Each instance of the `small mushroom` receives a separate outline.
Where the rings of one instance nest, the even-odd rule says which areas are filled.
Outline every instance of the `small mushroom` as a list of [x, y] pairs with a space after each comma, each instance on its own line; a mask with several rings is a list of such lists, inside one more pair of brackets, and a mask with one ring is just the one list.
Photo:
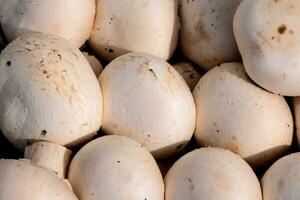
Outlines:
[[165, 178], [165, 200], [179, 200], [188, 199], [190, 200], [195, 199], [199, 200], [201, 199], [224, 200], [262, 200], [261, 190], [259, 182], [255, 174], [247, 163], [241, 158], [235, 154], [227, 150], [216, 148], [203, 148], [201, 149], [195, 150], [185, 155], [176, 162], [170, 169]]
[[281, 158], [272, 165], [266, 172], [261, 181], [262, 188], [263, 192], [264, 200], [284, 200], [282, 199], [291, 200], [295, 200], [299, 198], [300, 194], [299, 172], [300, 170], [300, 153], [294, 153]]
[[102, 130], [108, 134], [127, 136], [137, 141], [143, 145], [157, 158], [161, 158], [169, 156], [178, 152], [186, 145], [191, 138], [193, 134], [195, 126], [195, 106], [191, 92], [184, 80], [176, 70], [169, 64], [165, 61], [157, 57], [141, 53], [129, 53], [116, 59], [106, 66], [99, 79], [103, 94], [103, 103], [104, 109], [102, 126]]
[[238, 63], [226, 63], [214, 68], [202, 77], [193, 92], [197, 111], [197, 120], [196, 124], [195, 137], [198, 143], [203, 146], [214, 146], [228, 149], [238, 154], [246, 160], [252, 167], [259, 167], [267, 164], [279, 158], [290, 146], [292, 142], [293, 132], [293, 120], [291, 112], [287, 103], [283, 97], [266, 91], [252, 83], [246, 74], [242, 64]]
[[89, 54], [88, 52], [83, 52], [83, 54], [88, 61], [92, 68], [97, 78], [98, 78], [103, 70], [103, 67], [99, 60], [94, 56]]
[[107, 61], [110, 61], [119, 56], [131, 52], [141, 52], [151, 54], [166, 59], [170, 58], [175, 50], [177, 43], [177, 39], [180, 23], [177, 13], [178, 5], [178, 0], [113, 0], [96, 0], [96, 15], [94, 25], [89, 42], [91, 47], [99, 56]]
[[[13, 145], [23, 151], [26, 145], [31, 145], [27, 150], [27, 157], [34, 158], [33, 161], [46, 167], [52, 168], [59, 175], [63, 175], [66, 167], [64, 163], [69, 163], [65, 159], [69, 157], [68, 150], [61, 146], [71, 147], [85, 142], [93, 137], [96, 131], [100, 128], [102, 116], [102, 96], [99, 84], [88, 62], [79, 50], [75, 48], [67, 41], [59, 37], [40, 33], [31, 33], [19, 37], [8, 45], [2, 52], [0, 58], [0, 126], [3, 133]], [[41, 143], [32, 146], [32, 143], [44, 141], [55, 144]]]
[[24, 1], [14, 0], [0, 0], [0, 21], [4, 32], [8, 40], [11, 41], [24, 33], [35, 32], [40, 32], [60, 36], [68, 40], [76, 47], [78, 48], [83, 45], [85, 41], [89, 38], [92, 29], [95, 13], [95, 0], [42, 0], [28, 0]]
[[134, 200], [164, 200], [164, 185], [162, 176], [154, 159], [146, 149], [136, 142], [123, 136], [104, 136], [93, 141], [84, 146], [75, 156], [71, 163], [68, 176], [75, 193], [80, 200], [85, 200], [104, 199], [111, 200], [115, 199]]
[[193, 90], [198, 82], [200, 80], [201, 76], [197, 70], [195, 68], [192, 63], [186, 62], [179, 62], [173, 65], [173, 66], [177, 71], [183, 78], [186, 82], [190, 89]]
[[300, 11], [300, 0], [244, 0], [241, 4], [236, 13], [234, 19], [234, 34], [248, 75], [259, 85], [269, 91], [286, 96], [300, 96], [300, 61], [299, 57], [300, 51]]
[[180, 35], [180, 46], [185, 56], [206, 70], [210, 69], [221, 63], [228, 62], [239, 61], [240, 57], [232, 29], [233, 29], [232, 24], [235, 12], [242, 0], [181, 0], [180, 13], [182, 24]]
[[23, 160], [0, 159], [0, 199], [3, 200], [79, 200], [69, 188], [67, 184], [57, 177], [45, 169], [40, 168], [34, 165], [27, 161]]

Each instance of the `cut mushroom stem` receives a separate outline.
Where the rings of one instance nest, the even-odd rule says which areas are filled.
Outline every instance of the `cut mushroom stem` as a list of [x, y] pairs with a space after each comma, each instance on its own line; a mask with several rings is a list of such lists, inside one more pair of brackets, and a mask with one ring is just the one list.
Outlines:
[[29, 159], [32, 163], [38, 166], [49, 169], [50, 170], [56, 174], [57, 176], [61, 178], [65, 178], [72, 153], [71, 150], [68, 149], [61, 145], [47, 142], [36, 142], [26, 147], [24, 155], [25, 159]]

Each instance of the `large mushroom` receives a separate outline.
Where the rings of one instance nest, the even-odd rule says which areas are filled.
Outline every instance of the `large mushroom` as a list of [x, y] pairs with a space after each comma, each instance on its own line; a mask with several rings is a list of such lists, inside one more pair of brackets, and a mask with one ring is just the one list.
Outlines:
[[110, 200], [120, 199], [127, 200], [164, 200], [164, 185], [162, 177], [158, 167], [154, 159], [148, 151], [140, 144], [130, 139], [123, 136], [104, 136], [93, 141], [84, 146], [75, 156], [71, 163], [68, 176], [75, 193], [79, 198], [81, 200], [105, 199]]
[[233, 33], [233, 20], [235, 12], [242, 0], [181, 0], [180, 13], [182, 24], [180, 35], [180, 45], [183, 52], [186, 57], [193, 61], [206, 70], [210, 69], [221, 63], [228, 62], [238, 61], [240, 57], [239, 53]]
[[[27, 146], [26, 157], [33, 161], [51, 169], [61, 176], [65, 173], [65, 166], [68, 162], [67, 158], [70, 157], [70, 152], [64, 146], [71, 147], [84, 142], [92, 138], [100, 127], [102, 116], [102, 96], [99, 84], [88, 62], [79, 50], [75, 48], [67, 41], [59, 37], [46, 34], [36, 33], [31, 33], [19, 37], [8, 45], [2, 52], [0, 58], [0, 126], [3, 133], [13, 145], [22, 150]], [[59, 166], [52, 166], [55, 162]]]
[[96, 53], [107, 61], [110, 61], [123, 54], [130, 52], [141, 52], [151, 54], [166, 59], [171, 57], [176, 47], [179, 27], [178, 8], [178, 0], [96, 0], [96, 15], [93, 29], [89, 40], [89, 44]]
[[241, 4], [236, 13], [234, 19], [234, 33], [240, 52], [242, 56], [246, 71], [253, 80], [262, 87], [272, 92], [286, 96], [300, 96], [300, 81], [299, 77], [300, 71], [300, 21], [300, 0], [244, 0]]
[[241, 158], [228, 150], [216, 148], [203, 148], [201, 149], [195, 150], [185, 155], [176, 162], [170, 169], [165, 178], [165, 185], [166, 191], [165, 196], [165, 200], [181, 200], [185, 199], [192, 200], [200, 200], [204, 199], [219, 200], [262, 200], [261, 189], [257, 177], [248, 164]]
[[184, 80], [176, 70], [169, 64], [165, 61], [157, 57], [141, 53], [129, 53], [116, 59], [106, 66], [99, 79], [103, 94], [103, 102], [104, 110], [103, 115], [102, 130], [108, 134], [128, 136], [142, 144], [157, 158], [161, 158], [169, 156], [178, 152], [186, 145], [191, 138], [194, 132], [196, 115], [195, 106], [191, 92]]
[[200, 145], [207, 146], [214, 146], [229, 149], [242, 157], [254, 167], [262, 166], [279, 158], [290, 146], [292, 142], [293, 132], [293, 120], [291, 112], [287, 103], [283, 97], [276, 94], [272, 94], [253, 84], [246, 74], [242, 64], [238, 63], [228, 63], [214, 68], [202, 77], [193, 92], [197, 111], [197, 120], [195, 134], [195, 138]]
[[0, 199], [3, 200], [79, 200], [70, 189], [67, 183], [64, 182], [56, 176], [46, 170], [31, 164], [30, 162], [23, 160], [9, 160], [0, 159]]
[[0, 21], [4, 32], [8, 40], [11, 41], [22, 34], [30, 32], [39, 32], [51, 34], [62, 37], [68, 40], [76, 47], [81, 47], [89, 37], [92, 29], [95, 13], [95, 0], [21, 0], [23, 1], [15, 0], [0, 0]]

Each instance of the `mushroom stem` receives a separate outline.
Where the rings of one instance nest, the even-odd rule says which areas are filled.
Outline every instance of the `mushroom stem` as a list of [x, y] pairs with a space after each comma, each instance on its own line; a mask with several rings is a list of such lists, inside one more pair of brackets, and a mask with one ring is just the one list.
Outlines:
[[25, 159], [29, 159], [32, 163], [38, 166], [46, 168], [54, 172], [57, 176], [61, 178], [65, 178], [66, 176], [67, 170], [71, 157], [72, 152], [68, 149], [61, 145], [47, 142], [36, 142], [26, 147], [24, 155]]

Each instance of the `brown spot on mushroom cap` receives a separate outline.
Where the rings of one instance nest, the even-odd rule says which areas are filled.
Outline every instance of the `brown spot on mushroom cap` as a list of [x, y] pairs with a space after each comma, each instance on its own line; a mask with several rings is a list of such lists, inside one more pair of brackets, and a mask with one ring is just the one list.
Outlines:
[[282, 178], [278, 181], [277, 186], [278, 184], [278, 189], [277, 190], [278, 192], [282, 192], [284, 190], [285, 184], [283, 179]]
[[287, 28], [283, 23], [282, 25], [278, 27], [278, 33], [280, 34], [284, 34]]
[[201, 18], [200, 18], [196, 24], [195, 23], [194, 28], [197, 34], [196, 37], [198, 37], [194, 40], [196, 41], [203, 40], [208, 40], [209, 42], [210, 38], [208, 34], [205, 29], [205, 26]]

